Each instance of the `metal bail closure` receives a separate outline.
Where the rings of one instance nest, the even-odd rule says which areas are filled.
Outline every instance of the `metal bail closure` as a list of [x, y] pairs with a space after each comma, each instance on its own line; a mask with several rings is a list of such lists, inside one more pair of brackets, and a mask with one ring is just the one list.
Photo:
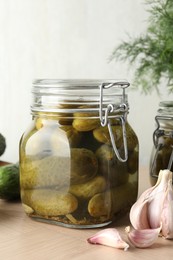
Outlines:
[[158, 116], [156, 116], [155, 119], [157, 126], [154, 132], [153, 133], [153, 141], [154, 145], [157, 150], [156, 149], [157, 153], [159, 149], [160, 151], [160, 147], [158, 147], [158, 139], [159, 137], [164, 135], [164, 130], [160, 130], [160, 125], [159, 121], [160, 117]]
[[156, 116], [155, 119], [157, 125], [156, 129], [153, 133], [153, 142], [156, 149], [158, 145], [158, 141], [159, 137], [164, 136], [166, 136], [173, 137], [173, 133], [172, 132], [166, 133], [165, 132], [165, 131], [160, 129], [160, 125], [159, 120], [173, 120], [173, 117], [167, 116]]
[[[118, 159], [122, 162], [126, 162], [128, 158], [127, 142], [126, 127], [125, 128], [126, 119], [128, 108], [125, 102], [125, 88], [127, 88], [130, 84], [127, 82], [116, 82], [112, 83], [106, 82], [108, 83], [102, 83], [100, 86], [100, 108], [99, 113], [101, 125], [103, 127], [107, 125], [113, 149]], [[110, 112], [111, 113], [113, 112], [117, 112], [117, 113], [121, 112], [124, 114], [120, 115], [117, 115], [113, 118], [117, 118], [121, 121], [122, 127], [123, 138], [124, 154], [124, 158], [121, 157], [116, 145], [112, 129], [111, 123], [108, 117]], [[123, 100], [122, 104], [121, 104], [116, 107], [115, 108], [112, 104], [108, 104], [105, 110], [105, 114], [104, 112], [103, 105], [103, 89], [107, 89], [114, 86], [116, 86], [122, 89], [123, 91]]]

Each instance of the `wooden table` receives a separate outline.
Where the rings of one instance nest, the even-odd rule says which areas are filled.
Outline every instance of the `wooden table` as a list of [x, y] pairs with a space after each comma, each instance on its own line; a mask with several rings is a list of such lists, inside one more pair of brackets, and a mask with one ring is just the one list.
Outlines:
[[[131, 248], [125, 252], [125, 251], [108, 247], [99, 245], [92, 245], [86, 242], [87, 238], [98, 231], [100, 229], [87, 229], [83, 230], [71, 229], [35, 221], [26, 216], [20, 202], [6, 202], [0, 199], [0, 259], [5, 260], [69, 260], [73, 259], [80, 260], [88, 260], [92, 259], [97, 260], [114, 260], [118, 259], [125, 260], [140, 260], [144, 259], [171, 260], [173, 259], [173, 241], [166, 240], [162, 238], [158, 238], [157, 242], [150, 248], [144, 249]], [[140, 175], [140, 191], [147, 186], [148, 174], [141, 170]], [[128, 218], [112, 224], [120, 231], [124, 233], [124, 226], [129, 225]]]

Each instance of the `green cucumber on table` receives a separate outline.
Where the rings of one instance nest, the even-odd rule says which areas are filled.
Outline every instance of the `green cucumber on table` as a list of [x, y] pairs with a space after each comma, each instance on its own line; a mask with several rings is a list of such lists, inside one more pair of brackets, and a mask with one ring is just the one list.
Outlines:
[[[16, 200], [20, 198], [20, 193], [19, 174], [19, 165], [17, 164], [9, 164], [1, 162], [1, 164], [0, 165], [2, 165], [4, 166], [0, 166], [0, 194], [0, 199], [11, 200]], [[2, 164], [6, 164], [4, 165]]]

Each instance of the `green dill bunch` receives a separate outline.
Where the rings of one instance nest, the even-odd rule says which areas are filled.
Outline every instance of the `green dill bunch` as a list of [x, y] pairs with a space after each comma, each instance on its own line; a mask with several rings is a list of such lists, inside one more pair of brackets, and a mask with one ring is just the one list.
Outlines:
[[129, 40], [121, 43], [115, 48], [109, 60], [116, 60], [127, 61], [131, 65], [135, 64], [136, 68], [134, 74], [134, 84], [135, 88], [140, 88], [142, 92], [146, 93], [146, 94], [150, 93], [155, 89], [159, 94], [159, 86], [161, 82], [161, 79], [164, 79], [168, 94], [173, 92], [173, 0], [145, 0], [145, 2], [149, 8], [148, 9], [149, 14], [148, 22], [148, 26], [144, 35], [134, 38], [129, 37]]

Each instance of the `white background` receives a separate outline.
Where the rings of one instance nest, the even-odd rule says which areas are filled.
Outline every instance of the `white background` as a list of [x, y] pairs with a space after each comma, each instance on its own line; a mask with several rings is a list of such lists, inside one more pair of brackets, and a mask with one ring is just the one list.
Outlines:
[[[128, 39], [127, 33], [134, 37], [144, 33], [147, 26], [147, 19], [148, 15], [144, 1], [140, 0], [0, 0], [0, 131], [6, 138], [7, 148], [1, 159], [12, 162], [18, 161], [18, 150], [20, 137], [31, 121], [30, 110], [30, 92], [33, 78], [97, 78], [126, 79], [131, 83], [133, 72], [129, 65], [117, 62], [108, 62], [110, 56], [114, 48], [123, 40]], [[157, 110], [159, 101], [163, 99], [171, 99], [164, 90], [160, 98], [155, 92], [146, 96], [138, 91], [133, 92], [129, 90], [129, 98], [130, 108], [129, 121], [136, 132], [138, 136], [140, 145], [140, 165], [148, 165], [152, 146], [152, 134], [155, 128], [154, 118]]]

